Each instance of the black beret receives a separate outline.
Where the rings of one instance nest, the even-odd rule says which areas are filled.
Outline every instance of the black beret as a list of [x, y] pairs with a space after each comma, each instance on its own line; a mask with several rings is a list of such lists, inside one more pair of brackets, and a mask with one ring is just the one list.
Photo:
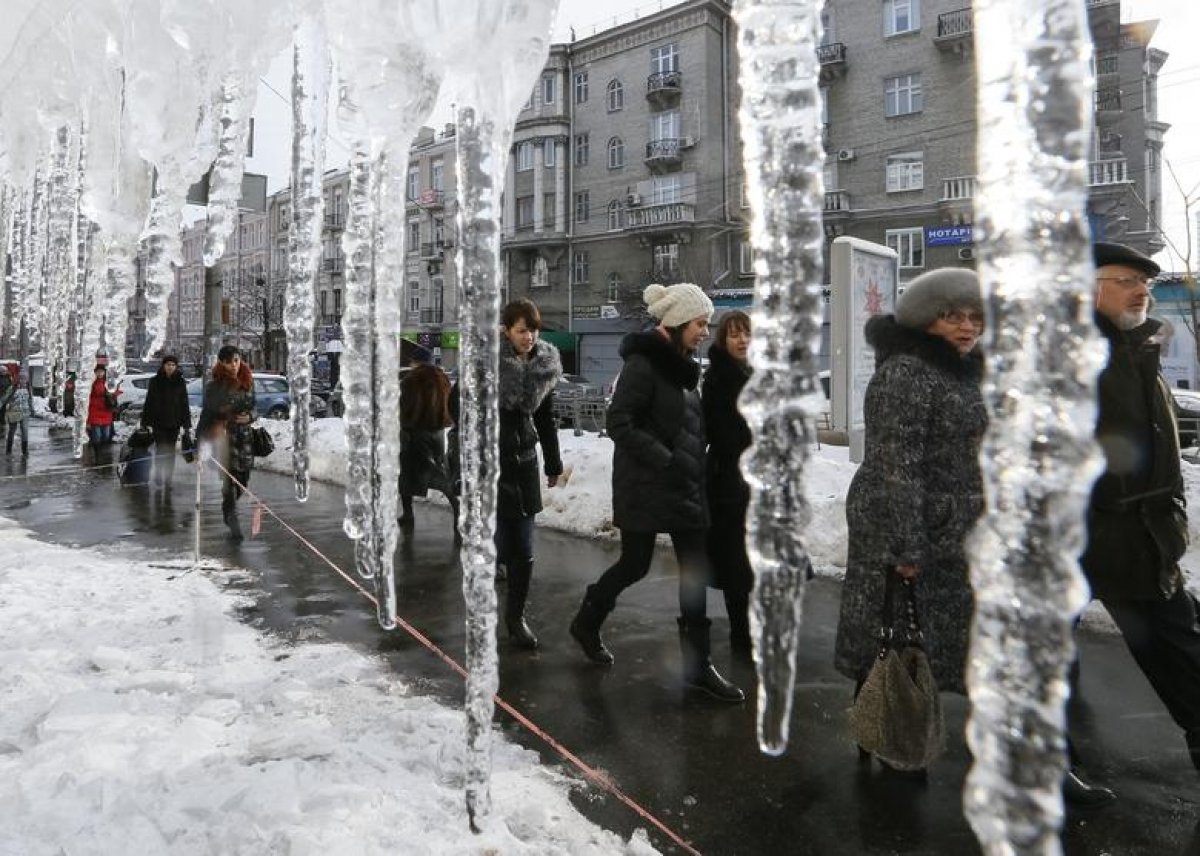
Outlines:
[[1097, 268], [1107, 265], [1121, 265], [1138, 270], [1151, 277], [1157, 276], [1161, 271], [1160, 266], [1151, 259], [1134, 249], [1122, 244], [1103, 242], [1098, 242], [1093, 245], [1093, 253], [1094, 263]]

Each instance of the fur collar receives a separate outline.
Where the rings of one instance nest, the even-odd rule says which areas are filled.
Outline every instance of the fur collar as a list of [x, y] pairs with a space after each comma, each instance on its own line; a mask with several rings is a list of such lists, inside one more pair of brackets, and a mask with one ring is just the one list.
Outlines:
[[707, 354], [709, 365], [706, 376], [709, 380], [715, 380], [722, 383], [736, 384], [739, 388], [744, 385], [752, 374], [752, 370], [748, 363], [742, 363], [733, 358], [728, 351], [717, 344], [713, 344], [709, 349]]
[[655, 369], [673, 385], [683, 389], [691, 390], [696, 388], [700, 377], [700, 367], [696, 361], [679, 353], [671, 342], [655, 330], [648, 330], [627, 334], [622, 341], [619, 350], [620, 355], [626, 362], [631, 355], [640, 354], [646, 357]]
[[185, 385], [186, 381], [178, 368], [172, 375], [168, 376], [161, 367], [156, 374], [154, 380], [159, 384], [165, 384], [169, 386], [178, 386]]
[[876, 350], [876, 368], [895, 355], [912, 355], [959, 378], [981, 378], [983, 371], [983, 355], [978, 346], [965, 356], [960, 355], [955, 347], [940, 336], [903, 326], [896, 322], [891, 314], [872, 317], [865, 326], [866, 341]]
[[224, 363], [217, 361], [212, 370], [212, 378], [214, 382], [233, 386], [241, 391], [250, 391], [253, 387], [253, 377], [250, 368], [244, 363], [240, 364], [236, 374]]
[[529, 360], [520, 359], [507, 339], [501, 339], [500, 346], [498, 396], [500, 409], [518, 410], [533, 414], [556, 386], [562, 374], [561, 358], [556, 347], [545, 341], [536, 341]]
[[1102, 334], [1113, 344], [1128, 344], [1136, 347], [1146, 343], [1155, 344], [1161, 344], [1161, 330], [1163, 322], [1155, 318], [1149, 318], [1142, 324], [1132, 330], [1122, 331], [1112, 320], [1098, 312], [1094, 312], [1095, 323]]

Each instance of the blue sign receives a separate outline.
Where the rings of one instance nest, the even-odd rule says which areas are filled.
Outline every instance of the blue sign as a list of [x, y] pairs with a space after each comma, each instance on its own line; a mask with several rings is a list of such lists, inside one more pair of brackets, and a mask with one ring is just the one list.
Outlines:
[[925, 227], [925, 246], [939, 246], [973, 244], [973, 228], [970, 224], [965, 226], [939, 227]]

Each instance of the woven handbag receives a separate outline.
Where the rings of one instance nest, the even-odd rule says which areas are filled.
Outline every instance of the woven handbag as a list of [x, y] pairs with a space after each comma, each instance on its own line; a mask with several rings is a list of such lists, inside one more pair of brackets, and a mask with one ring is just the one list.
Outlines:
[[[918, 621], [913, 582], [888, 572], [880, 630], [880, 650], [850, 711], [851, 732], [858, 745], [897, 770], [917, 770], [925, 768], [943, 751], [945, 744], [944, 718], [939, 694], [923, 644], [923, 638]], [[894, 604], [896, 587], [903, 589], [903, 625], [897, 633]]]

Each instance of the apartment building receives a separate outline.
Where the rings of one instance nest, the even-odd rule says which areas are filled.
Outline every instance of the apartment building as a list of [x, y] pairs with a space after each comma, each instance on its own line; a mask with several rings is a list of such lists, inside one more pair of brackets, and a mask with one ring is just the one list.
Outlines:
[[736, 131], [736, 40], [725, 0], [690, 0], [566, 45], [554, 45], [535, 91], [518, 117], [505, 199], [502, 247], [508, 296], [528, 296], [540, 306], [549, 337], [563, 350], [566, 364], [595, 381], [607, 380], [620, 369], [617, 346], [623, 334], [643, 323], [641, 292], [651, 282], [693, 281], [713, 291], [727, 289], [748, 297], [750, 265], [741, 189], [741, 154]]
[[[975, 115], [974, 27], [972, 7], [960, 0], [882, 0], [869, 3], [831, 0], [822, 14], [823, 42], [818, 51], [824, 98], [824, 128], [826, 149], [824, 222], [828, 242], [843, 234], [886, 244], [899, 253], [902, 281], [933, 267], [974, 264], [974, 236], [972, 230], [977, 134]], [[1161, 194], [1161, 147], [1166, 125], [1155, 120], [1156, 75], [1167, 55], [1148, 46], [1155, 22], [1120, 23], [1120, 0], [1087, 0], [1088, 23], [1095, 46], [1095, 129], [1091, 145], [1088, 214], [1095, 237], [1127, 243], [1151, 255], [1163, 247], [1158, 224]]]

